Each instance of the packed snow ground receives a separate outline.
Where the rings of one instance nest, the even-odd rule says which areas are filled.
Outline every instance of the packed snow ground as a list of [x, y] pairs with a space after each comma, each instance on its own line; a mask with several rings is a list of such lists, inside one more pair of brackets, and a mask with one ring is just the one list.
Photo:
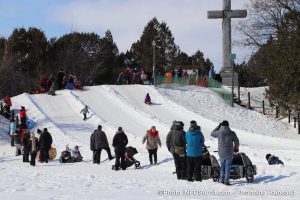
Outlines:
[[[1, 117], [0, 138], [0, 199], [127, 199], [248, 199], [299, 199], [300, 158], [299, 136], [291, 133], [288, 126], [258, 113], [238, 106], [231, 108], [217, 95], [208, 89], [196, 87], [178, 87], [171, 89], [156, 89], [151, 86], [132, 85], [128, 86], [114, 86], [104, 85], [102, 86], [86, 87], [84, 91], [58, 91], [56, 96], [23, 94], [12, 98], [13, 109], [19, 109], [21, 105], [26, 107], [28, 115], [34, 125], [33, 132], [38, 128], [47, 127], [54, 140], [53, 146], [57, 148], [59, 154], [67, 144], [72, 147], [77, 143], [85, 160], [81, 163], [59, 164], [58, 158], [47, 164], [37, 163], [37, 167], [31, 167], [28, 163], [24, 164], [21, 157], [16, 157], [6, 134], [8, 122]], [[228, 120], [233, 130], [237, 133], [241, 144], [240, 151], [246, 153], [257, 167], [258, 173], [253, 184], [248, 184], [245, 179], [232, 180], [233, 185], [229, 187], [207, 180], [192, 183], [185, 181], [178, 181], [173, 173], [174, 165], [172, 157], [165, 145], [165, 139], [173, 120], [180, 120], [184, 122], [186, 131], [190, 120], [196, 120], [200, 126], [212, 153], [219, 157], [212, 151], [217, 149], [217, 140], [210, 137], [210, 132], [224, 119]], [[118, 126], [122, 126], [129, 138], [129, 145], [137, 148], [139, 152], [134, 158], [141, 161], [142, 169], [136, 170], [132, 167], [124, 171], [114, 171], [110, 169], [114, 161], [108, 161], [106, 151], [102, 152], [100, 165], [93, 165], [91, 160], [92, 154], [89, 148], [89, 139], [92, 132], [100, 124], [102, 125], [110, 144]], [[159, 165], [149, 166], [148, 153], [141, 141], [145, 133], [154, 124], [160, 132], [163, 145], [158, 151]], [[277, 154], [285, 162], [285, 166], [268, 166], [265, 157], [267, 153]], [[88, 105], [90, 110], [88, 121], [83, 121], [80, 112], [84, 105]], [[143, 104], [145, 93], [149, 93], [154, 104], [150, 106]]]

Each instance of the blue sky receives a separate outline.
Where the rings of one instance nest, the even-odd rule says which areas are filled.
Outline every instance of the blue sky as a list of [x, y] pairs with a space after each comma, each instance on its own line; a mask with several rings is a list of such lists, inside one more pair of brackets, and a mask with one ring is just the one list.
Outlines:
[[[207, 10], [218, 10], [222, 8], [222, 0], [0, 0], [0, 36], [8, 37], [14, 28], [19, 27], [36, 27], [42, 29], [45, 33], [48, 39], [52, 37], [58, 37], [73, 31], [86, 32], [96, 32], [102, 37], [107, 29], [111, 30], [120, 53], [130, 49], [132, 43], [139, 39], [145, 26], [150, 19], [157, 17], [159, 21], [166, 21], [175, 38], [175, 41], [179, 46], [181, 50], [191, 55], [199, 49], [204, 53], [205, 57], [209, 57], [213, 62], [217, 70], [220, 69], [222, 61], [222, 47], [221, 20], [207, 20]], [[242, 47], [233, 47], [233, 53], [237, 53], [237, 61], [240, 62], [248, 58], [250, 54], [250, 50]], [[251, 0], [232, 0], [232, 9], [243, 9], [245, 4]], [[233, 33], [233, 39], [239, 38], [239, 34]]]

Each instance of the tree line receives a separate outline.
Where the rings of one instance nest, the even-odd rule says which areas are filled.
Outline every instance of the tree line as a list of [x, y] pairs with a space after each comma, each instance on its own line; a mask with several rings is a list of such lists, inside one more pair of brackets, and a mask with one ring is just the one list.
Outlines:
[[273, 104], [284, 108], [297, 110], [300, 105], [300, 0], [253, 0], [248, 5], [251, 15], [246, 21], [242, 21], [238, 24], [237, 28], [244, 36], [240, 43], [246, 46], [251, 46], [257, 48], [247, 63], [243, 63], [235, 66], [236, 71], [240, 74], [240, 85], [250, 87], [262, 85], [268, 85], [267, 96]]
[[141, 36], [137, 41], [132, 44], [130, 50], [120, 53], [116, 44], [113, 39], [112, 33], [108, 30], [102, 38], [97, 33], [84, 33], [74, 32], [66, 34], [58, 38], [53, 38], [47, 39], [44, 32], [40, 29], [33, 27], [27, 28], [15, 28], [8, 38], [0, 38], [0, 96], [3, 97], [7, 95], [17, 95], [27, 91], [29, 93], [38, 88], [40, 84], [40, 77], [43, 75], [55, 77], [61, 68], [67, 73], [74, 74], [83, 85], [114, 84], [119, 73], [127, 67], [131, 67], [145, 70], [152, 73], [152, 41], [156, 40], [156, 62], [157, 70], [162, 71], [168, 69], [173, 70], [174, 66], [187, 65], [198, 65], [200, 74], [204, 75], [208, 75], [209, 71], [214, 67], [210, 59], [204, 57], [204, 55], [199, 49], [194, 55], [189, 56], [176, 45], [175, 40], [169, 28], [165, 22], [159, 22], [157, 18], [153, 18], [147, 23]]

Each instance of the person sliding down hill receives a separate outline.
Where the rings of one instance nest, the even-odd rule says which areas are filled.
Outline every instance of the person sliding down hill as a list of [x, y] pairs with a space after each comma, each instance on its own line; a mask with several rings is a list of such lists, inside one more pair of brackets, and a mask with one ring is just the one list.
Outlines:
[[144, 103], [149, 105], [153, 104], [151, 102], [151, 98], [149, 94], [150, 93], [147, 93], [145, 99]]
[[266, 155], [266, 160], [267, 160], [269, 165], [281, 164], [284, 165], [284, 164], [277, 156], [269, 154]]
[[84, 116], [83, 120], [87, 120], [86, 114], [89, 113], [87, 104], [81, 111], [80, 113], [83, 113]]

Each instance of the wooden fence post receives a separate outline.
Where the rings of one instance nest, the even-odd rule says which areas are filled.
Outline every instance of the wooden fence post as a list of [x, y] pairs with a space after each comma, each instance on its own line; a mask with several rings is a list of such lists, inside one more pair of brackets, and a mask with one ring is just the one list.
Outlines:
[[249, 110], [251, 107], [250, 96], [250, 92], [248, 92], [248, 106]]
[[300, 134], [300, 111], [298, 111], [298, 134]]
[[297, 119], [295, 115], [294, 120], [294, 128], [296, 128], [296, 121]]
[[242, 102], [240, 100], [240, 86], [238, 84], [238, 103]]
[[263, 99], [262, 103], [263, 113], [265, 116], [265, 104]]
[[292, 122], [291, 121], [291, 111], [292, 110], [288, 109], [288, 123]]
[[276, 107], [276, 118], [280, 117], [279, 116], [279, 109], [277, 105]]

